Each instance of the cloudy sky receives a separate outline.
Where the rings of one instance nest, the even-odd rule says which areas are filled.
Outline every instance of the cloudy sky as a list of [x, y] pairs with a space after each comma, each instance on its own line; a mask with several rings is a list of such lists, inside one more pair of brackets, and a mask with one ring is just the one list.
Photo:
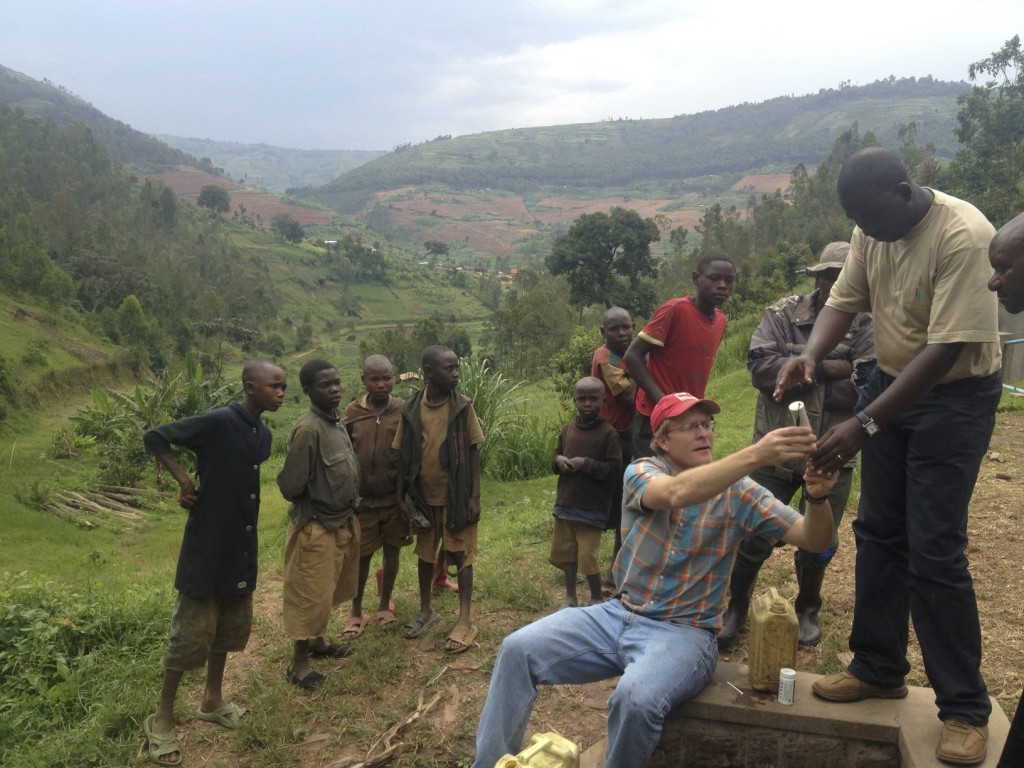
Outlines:
[[965, 80], [969, 64], [988, 56], [1024, 27], [1024, 1], [978, 0], [945, 12], [943, 3], [902, 3], [891, 0], [857, 0], [846, 5], [816, 0], [710, 2], [685, 0], [255, 0], [0, 0], [0, 65], [66, 87], [107, 114], [145, 132], [302, 148], [389, 150], [398, 144], [504, 128], [598, 121], [603, 119], [669, 117], [786, 95], [804, 95], [848, 81], [857, 86], [893, 75]]

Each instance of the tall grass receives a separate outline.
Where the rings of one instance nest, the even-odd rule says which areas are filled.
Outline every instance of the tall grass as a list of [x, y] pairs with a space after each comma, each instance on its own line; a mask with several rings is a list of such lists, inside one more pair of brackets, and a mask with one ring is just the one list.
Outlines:
[[475, 410], [485, 436], [481, 451], [482, 472], [493, 479], [505, 481], [538, 477], [551, 472], [551, 459], [560, 426], [555, 419], [533, 411], [529, 404], [530, 400], [523, 390], [526, 382], [509, 380], [499, 371], [492, 370], [486, 359], [470, 357], [462, 360], [460, 366], [460, 390], [473, 400]]

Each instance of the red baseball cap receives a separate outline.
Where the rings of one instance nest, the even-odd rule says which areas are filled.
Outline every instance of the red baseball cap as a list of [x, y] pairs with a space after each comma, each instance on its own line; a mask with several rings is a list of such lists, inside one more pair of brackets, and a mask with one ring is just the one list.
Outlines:
[[707, 399], [700, 399], [686, 392], [681, 392], [663, 396], [651, 413], [650, 420], [652, 432], [655, 432], [666, 419], [682, 415], [692, 408], [698, 406], [703, 406], [712, 414], [718, 413], [722, 410], [714, 401]]

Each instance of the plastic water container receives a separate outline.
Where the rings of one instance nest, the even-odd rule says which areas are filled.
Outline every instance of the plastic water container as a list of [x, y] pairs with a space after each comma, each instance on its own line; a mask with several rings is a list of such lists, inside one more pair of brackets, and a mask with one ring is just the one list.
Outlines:
[[538, 768], [579, 768], [579, 747], [573, 742], [554, 732], [548, 732], [533, 735], [530, 746], [526, 748], [516, 755], [505, 755], [495, 764], [495, 768], [517, 768], [521, 767]]
[[771, 587], [768, 592], [752, 601], [749, 613], [750, 638], [749, 668], [751, 685], [755, 690], [774, 693], [778, 691], [780, 670], [784, 668], [795, 668], [798, 638], [798, 621], [793, 606], [778, 593], [777, 589]]

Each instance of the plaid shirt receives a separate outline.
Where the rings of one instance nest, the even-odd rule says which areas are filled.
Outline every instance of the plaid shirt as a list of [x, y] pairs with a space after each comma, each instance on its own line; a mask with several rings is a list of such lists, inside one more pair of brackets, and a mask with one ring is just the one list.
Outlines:
[[614, 564], [613, 575], [625, 605], [635, 612], [650, 618], [698, 627], [717, 633], [720, 628], [719, 607], [725, 592], [740, 540], [747, 534], [761, 535], [773, 540], [780, 539], [800, 516], [798, 512], [783, 504], [768, 491], [748, 478], [743, 478], [709, 501], [679, 509], [653, 511], [642, 506], [641, 498], [653, 477], [675, 474], [665, 458], [655, 457], [637, 459], [627, 467], [624, 480], [622, 528], [623, 536], [622, 548]]

